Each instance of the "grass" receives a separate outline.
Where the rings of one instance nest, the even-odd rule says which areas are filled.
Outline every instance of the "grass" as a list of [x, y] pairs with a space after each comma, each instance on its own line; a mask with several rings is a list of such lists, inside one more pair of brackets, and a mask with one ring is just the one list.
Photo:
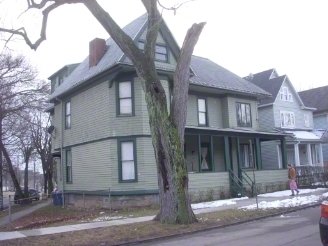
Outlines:
[[[12, 222], [12, 228], [15, 230], [31, 229], [38, 228], [76, 224], [86, 222], [91, 222], [95, 219], [101, 217], [107, 217], [107, 221], [112, 217], [140, 217], [144, 216], [155, 215], [158, 211], [158, 206], [147, 207], [142, 209], [138, 208], [114, 211], [105, 210], [87, 211], [72, 209], [63, 209], [62, 207], [49, 205], [45, 207], [41, 208], [34, 212], [28, 215], [16, 220]], [[9, 231], [9, 224], [0, 228], [0, 231]]]
[[197, 215], [199, 222], [189, 225], [171, 225], [153, 221], [115, 226], [93, 229], [89, 229], [86, 234], [85, 230], [50, 235], [35, 237], [30, 237], [11, 240], [1, 241], [1, 245], [5, 246], [14, 245], [43, 245], [47, 246], [68, 245], [112, 245], [120, 243], [159, 237], [191, 232], [203, 229], [214, 228], [212, 227], [227, 225], [237, 222], [274, 214], [278, 212], [287, 211], [286, 209], [249, 210], [229, 209], [230, 210], [219, 211]]
[[[11, 207], [11, 213], [14, 213], [19, 212], [28, 208], [35, 206], [37, 204], [34, 200], [32, 203], [28, 204], [12, 204]], [[8, 215], [9, 214], [9, 210], [7, 207], [7, 209], [0, 211], [0, 218], [2, 218]], [[40, 201], [38, 201], [38, 203], [43, 202], [42, 200]]]

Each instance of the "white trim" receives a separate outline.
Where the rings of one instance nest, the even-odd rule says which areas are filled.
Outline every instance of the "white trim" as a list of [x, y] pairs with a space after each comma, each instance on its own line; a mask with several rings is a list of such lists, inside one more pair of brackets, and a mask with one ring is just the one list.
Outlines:
[[[281, 110], [279, 113], [280, 124], [281, 128], [295, 128], [296, 123], [295, 114], [294, 112], [290, 111], [285, 111]], [[286, 118], [285, 114], [289, 114], [290, 116], [290, 120], [291, 124], [289, 125], [285, 125], [287, 124], [282, 125], [282, 119], [281, 115], [283, 114], [284, 119]], [[295, 124], [292, 124], [292, 115], [294, 120], [293, 123]], [[285, 120], [284, 121], [285, 123]]]
[[280, 153], [280, 145], [279, 144], [275, 145], [277, 146], [277, 150], [278, 160], [278, 168], [281, 169], [282, 167], [282, 163]]
[[307, 162], [308, 162], [307, 165], [311, 165], [312, 166], [313, 165], [312, 160], [311, 145], [312, 144], [307, 144], [307, 152], [306, 150]]

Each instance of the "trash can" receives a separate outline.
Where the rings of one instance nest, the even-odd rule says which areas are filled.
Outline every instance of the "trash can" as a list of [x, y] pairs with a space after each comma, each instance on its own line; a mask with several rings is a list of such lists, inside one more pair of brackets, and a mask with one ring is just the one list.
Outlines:
[[63, 205], [62, 198], [62, 192], [60, 191], [53, 191], [52, 193], [53, 205], [56, 206], [61, 206]]

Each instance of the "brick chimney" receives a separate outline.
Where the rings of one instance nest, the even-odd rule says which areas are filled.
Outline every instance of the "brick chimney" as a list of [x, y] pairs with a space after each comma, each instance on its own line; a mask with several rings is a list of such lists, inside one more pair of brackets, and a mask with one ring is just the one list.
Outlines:
[[106, 42], [104, 39], [96, 38], [90, 42], [89, 45], [89, 68], [96, 66], [97, 64], [100, 60], [103, 55], [104, 55], [106, 47]]

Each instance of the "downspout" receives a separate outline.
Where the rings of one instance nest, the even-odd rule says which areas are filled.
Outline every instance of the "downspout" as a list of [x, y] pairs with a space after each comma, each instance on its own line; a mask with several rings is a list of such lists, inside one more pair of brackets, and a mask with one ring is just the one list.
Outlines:
[[62, 194], [63, 208], [65, 208], [65, 204], [64, 187], [64, 168], [63, 153], [64, 135], [63, 117], [64, 113], [64, 108], [63, 101], [56, 97], [55, 100], [60, 101], [61, 105], [61, 144], [60, 148], [61, 156], [61, 166], [62, 174], [61, 172], [62, 184]]

